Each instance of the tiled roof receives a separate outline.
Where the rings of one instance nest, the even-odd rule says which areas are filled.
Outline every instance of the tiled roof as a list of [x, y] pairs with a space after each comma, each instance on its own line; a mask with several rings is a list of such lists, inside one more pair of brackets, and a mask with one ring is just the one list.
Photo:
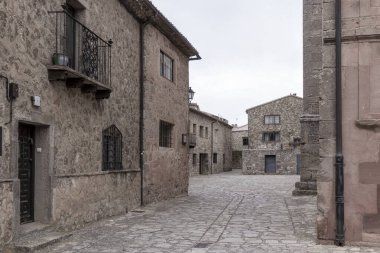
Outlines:
[[289, 95], [276, 99], [270, 101], [256, 106], [250, 108], [245, 111], [247, 112], [258, 107], [272, 103], [286, 98], [291, 97], [298, 99], [302, 99], [301, 100], [304, 98], [300, 97], [299, 97], [295, 95], [291, 94], [292, 95]]
[[153, 5], [151, 1], [147, 0], [120, 0], [126, 8], [135, 18], [141, 22], [148, 22], [154, 26], [163, 34], [184, 54], [191, 59], [201, 59], [198, 52], [187, 39], [184, 35], [182, 35], [174, 25]]
[[191, 112], [196, 113], [203, 116], [207, 117], [212, 120], [216, 120], [215, 121], [220, 123], [230, 128], [234, 128], [229, 124], [228, 125], [228, 121], [225, 119], [209, 113], [195, 109], [190, 107], [189, 110]]
[[238, 127], [237, 126], [232, 129], [233, 132], [246, 131], [248, 131], [248, 124]]

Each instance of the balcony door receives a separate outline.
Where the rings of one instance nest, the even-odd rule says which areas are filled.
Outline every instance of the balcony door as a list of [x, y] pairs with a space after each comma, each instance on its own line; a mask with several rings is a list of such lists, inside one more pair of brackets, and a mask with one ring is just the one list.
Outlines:
[[75, 56], [75, 46], [76, 42], [75, 38], [76, 30], [75, 22], [73, 18], [75, 18], [76, 14], [75, 8], [70, 5], [67, 2], [64, 6], [65, 12], [66, 10], [67, 15], [65, 15], [65, 35], [66, 39], [65, 52], [69, 59], [69, 67], [73, 68], [74, 70], [76, 66], [75, 61], [76, 61]]

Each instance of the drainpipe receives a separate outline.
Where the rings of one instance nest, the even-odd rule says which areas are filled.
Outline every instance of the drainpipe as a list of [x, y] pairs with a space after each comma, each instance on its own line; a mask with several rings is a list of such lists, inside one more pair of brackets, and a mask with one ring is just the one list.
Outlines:
[[342, 66], [341, 59], [342, 56], [341, 51], [342, 27], [341, 26], [341, 0], [336, 0], [335, 13], [335, 17], [336, 57], [336, 183], [336, 232], [335, 245], [340, 246], [344, 246], [345, 242], [344, 225], [344, 159], [342, 149], [342, 95], [342, 75], [341, 70]]
[[141, 206], [145, 205], [144, 204], [144, 194], [143, 190], [144, 184], [144, 132], [144, 62], [145, 64], [144, 57], [144, 30], [148, 22], [140, 22], [139, 28], [140, 38], [140, 57], [139, 55], [140, 61], [139, 79], [140, 83], [140, 105], [139, 110], [140, 108], [139, 127], [139, 150], [140, 156], [139, 161], [141, 182], [140, 183], [140, 192]]
[[211, 141], [211, 154], [210, 159], [211, 163], [209, 164], [211, 164], [210, 168], [211, 172], [212, 175], [213, 173], [213, 147], [214, 131], [214, 123], [217, 121], [213, 121], [212, 123], [211, 121], [211, 139], [210, 137]]
[[4, 124], [7, 125], [12, 123], [13, 115], [13, 99], [11, 99], [10, 94], [10, 86], [9, 79], [5, 76], [0, 74], [0, 78], [5, 80], [6, 94], [6, 98], [9, 103], [10, 107], [9, 116], [9, 121]]

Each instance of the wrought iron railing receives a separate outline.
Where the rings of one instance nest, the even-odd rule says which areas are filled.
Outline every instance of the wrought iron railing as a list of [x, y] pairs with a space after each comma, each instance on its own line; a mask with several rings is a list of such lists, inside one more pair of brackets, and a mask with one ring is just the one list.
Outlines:
[[55, 44], [55, 52], [53, 56], [53, 64], [55, 64], [67, 66], [78, 72], [87, 76], [107, 86], [111, 86], [111, 50], [112, 40], [105, 41], [76, 19], [64, 10], [62, 11], [52, 11], [50, 13], [55, 15], [55, 27], [56, 33]]
[[190, 148], [194, 148], [196, 145], [196, 135], [191, 133], [189, 133], [188, 136], [188, 140], [189, 146]]

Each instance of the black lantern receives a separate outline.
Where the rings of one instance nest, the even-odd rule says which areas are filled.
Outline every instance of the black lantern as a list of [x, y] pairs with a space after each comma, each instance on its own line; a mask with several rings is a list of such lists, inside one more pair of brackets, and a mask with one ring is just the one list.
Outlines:
[[195, 92], [193, 91], [191, 87], [189, 87], [189, 101], [191, 102], [194, 97]]

